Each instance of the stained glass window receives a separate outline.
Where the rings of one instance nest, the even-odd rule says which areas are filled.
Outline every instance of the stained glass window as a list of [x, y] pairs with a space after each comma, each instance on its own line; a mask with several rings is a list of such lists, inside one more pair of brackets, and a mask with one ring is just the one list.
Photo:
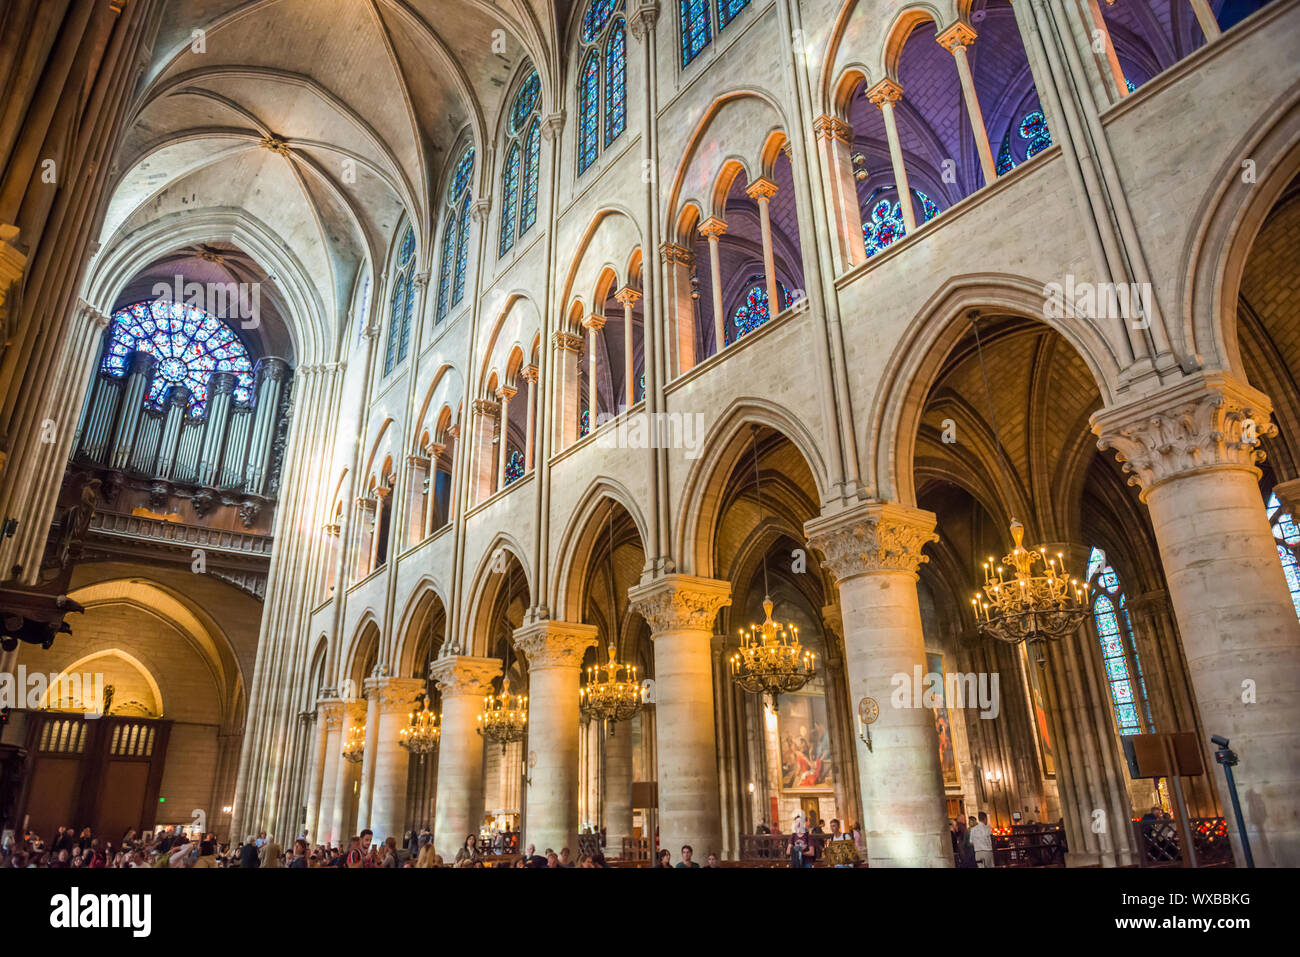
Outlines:
[[728, 25], [735, 16], [749, 4], [750, 0], [717, 0], [719, 29], [724, 28]]
[[1005, 135], [1000, 148], [996, 168], [996, 172], [1000, 176], [1014, 169], [1017, 165], [1012, 155], [1011, 149], [1010, 130]]
[[1018, 164], [1014, 157], [1014, 149], [1023, 146], [1025, 160], [1050, 147], [1053, 141], [1043, 113], [1036, 109], [1025, 114], [1014, 130], [1019, 140], [1013, 145], [1012, 130], [1008, 130], [1002, 142], [997, 161], [997, 174], [1001, 175], [1015, 168]]
[[598, 59], [594, 51], [589, 53], [583, 70], [580, 89], [579, 116], [579, 173], [585, 172], [595, 160], [598, 152], [598, 135], [600, 115], [600, 71]]
[[540, 121], [535, 119], [530, 128], [525, 140], [524, 163], [524, 175], [521, 204], [519, 233], [522, 237], [536, 222], [537, 214], [540, 167]]
[[416, 246], [413, 231], [408, 227], [403, 237], [396, 261], [385, 359], [384, 374], [388, 375], [394, 367], [404, 361], [408, 350], [411, 321], [413, 316], [415, 295], [414, 282], [414, 263]]
[[1092, 548], [1087, 576], [1095, 589], [1093, 604], [1094, 622], [1101, 649], [1105, 676], [1109, 686], [1117, 727], [1120, 733], [1126, 735], [1143, 733], [1143, 718], [1148, 731], [1154, 728], [1149, 707], [1146, 687], [1127, 604], [1117, 573], [1107, 562], [1105, 554], [1101, 549]]
[[[884, 249], [905, 234], [905, 225], [900, 204], [890, 199], [890, 195], [897, 195], [897, 190], [892, 184], [876, 188], [867, 200], [868, 216], [863, 226], [864, 242], [868, 258]], [[939, 208], [927, 195], [915, 189], [911, 189], [915, 208], [923, 211], [922, 222], [928, 222], [940, 213]]]
[[540, 122], [536, 115], [540, 107], [540, 82], [536, 71], [530, 69], [512, 103], [507, 131], [502, 186], [503, 201], [500, 226], [499, 255], [505, 255], [536, 221], [540, 149]]
[[184, 385], [191, 393], [189, 412], [200, 415], [207, 404], [209, 379], [214, 372], [234, 372], [237, 376], [234, 400], [243, 403], [251, 402], [254, 386], [253, 367], [245, 346], [224, 322], [193, 306], [180, 301], [160, 298], [131, 305], [117, 311], [112, 317], [109, 339], [101, 365], [103, 371], [116, 377], [127, 375], [130, 352], [141, 352], [153, 355], [157, 361], [145, 402], [153, 408], [161, 408], [171, 387]]
[[1275, 493], [1270, 496], [1267, 505], [1267, 509], [1276, 543], [1277, 551], [1282, 564], [1285, 577], [1298, 616], [1300, 616], [1300, 570], [1295, 551], [1291, 546], [1300, 546], [1300, 528], [1293, 520], [1291, 515], [1283, 510], [1279, 499]]
[[516, 449], [510, 452], [506, 464], [504, 478], [504, 484], [509, 485], [524, 475], [524, 457], [522, 453]]
[[456, 305], [463, 299], [468, 256], [469, 234], [470, 188], [476, 148], [471, 144], [466, 147], [456, 165], [448, 187], [446, 216], [448, 221], [444, 234], [439, 275], [439, 291], [436, 321], [443, 321], [451, 307]]
[[644, 372], [638, 377], [638, 386], [637, 401], [643, 400], [645, 396], [646, 386]]
[[616, 0], [592, 0], [584, 18], [582, 38], [584, 43], [593, 41], [600, 35], [616, 6]]
[[515, 236], [515, 225], [522, 158], [519, 143], [515, 142], [510, 146], [505, 165], [503, 184], [503, 203], [500, 229], [499, 254], [503, 255], [513, 247]]
[[605, 87], [606, 91], [605, 146], [609, 146], [626, 128], [626, 33], [623, 23], [620, 19], [614, 25], [605, 46]]
[[583, 409], [580, 418], [580, 437], [585, 436], [590, 432], [590, 415], [588, 409]]
[[712, 27], [709, 8], [709, 0], [679, 0], [680, 14], [680, 27], [682, 51], [682, 64], [685, 68], [708, 46], [712, 37]]
[[[760, 326], [770, 318], [769, 301], [765, 278], [756, 276], [750, 279], [751, 285], [744, 299], [732, 315], [731, 328], [727, 332], [729, 345]], [[778, 282], [778, 293], [782, 302], [782, 309], [789, 307], [793, 301], [792, 295], [782, 283]]]

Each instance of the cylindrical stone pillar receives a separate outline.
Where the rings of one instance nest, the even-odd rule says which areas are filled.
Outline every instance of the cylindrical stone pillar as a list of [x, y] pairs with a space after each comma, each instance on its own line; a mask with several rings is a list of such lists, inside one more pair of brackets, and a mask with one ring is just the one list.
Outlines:
[[441, 692], [442, 710], [437, 782], [434, 840], [436, 852], [441, 855], [446, 863], [451, 863], [468, 835], [478, 833], [483, 810], [482, 776], [483, 740], [477, 732], [477, 718], [486, 695], [491, 692], [491, 680], [502, 672], [500, 659], [453, 656], [436, 660], [429, 669]]
[[407, 726], [416, 697], [424, 690], [425, 681], [417, 678], [385, 678], [378, 682], [372, 695], [377, 728], [373, 744], [374, 756], [370, 822], [377, 844], [390, 835], [402, 843], [410, 752], [401, 746], [401, 730]]

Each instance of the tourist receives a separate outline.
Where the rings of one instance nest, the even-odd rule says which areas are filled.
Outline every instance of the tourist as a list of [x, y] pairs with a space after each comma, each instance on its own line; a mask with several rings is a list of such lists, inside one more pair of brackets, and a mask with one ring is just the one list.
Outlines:
[[399, 868], [402, 862], [399, 858], [395, 837], [390, 836], [385, 839], [383, 855], [381, 859], [381, 866], [385, 868]]
[[708, 868], [716, 868], [720, 867], [719, 860], [716, 854], [711, 852], [707, 855], [705, 867]]
[[692, 860], [693, 856], [693, 847], [688, 844], [681, 847], [681, 860], [677, 863], [676, 868], [698, 868], [701, 866]]
[[463, 862], [467, 862], [471, 865], [475, 862], [481, 859], [481, 852], [479, 848], [477, 835], [471, 834], [466, 837], [462, 846], [458, 851], [454, 860], [454, 866], [458, 867], [462, 866]]
[[797, 868], [812, 867], [814, 853], [811, 835], [806, 826], [801, 815], [795, 815], [792, 831], [786, 852], [790, 858], [792, 867]]
[[955, 851], [955, 863], [958, 868], [973, 868], [977, 866], [976, 857], [965, 822], [962, 818], [958, 817], [953, 823], [953, 840]]
[[207, 869], [218, 867], [216, 858], [218, 845], [214, 834], [207, 834], [200, 843], [199, 852], [195, 867]]
[[969, 830], [969, 838], [977, 859], [978, 867], [993, 868], [995, 863], [992, 832], [988, 824], [987, 813], [982, 811], [978, 815], [978, 822]]
[[562, 868], [572, 868], [576, 866], [571, 859], [571, 850], [567, 847], [563, 847], [559, 854], [559, 866]]
[[841, 831], [841, 825], [839, 819], [832, 819], [830, 823], [830, 834], [826, 840], [825, 859], [830, 865], [837, 868], [852, 868], [860, 859], [860, 855], [852, 836]]
[[662, 849], [658, 852], [656, 868], [672, 868], [670, 852], [666, 849]]

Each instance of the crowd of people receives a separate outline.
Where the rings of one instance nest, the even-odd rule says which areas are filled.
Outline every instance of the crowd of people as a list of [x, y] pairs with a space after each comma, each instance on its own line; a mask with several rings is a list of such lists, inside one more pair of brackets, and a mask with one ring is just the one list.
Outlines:
[[986, 812], [979, 812], [977, 816], [969, 816], [964, 820], [958, 816], [950, 825], [955, 865], [960, 868], [991, 868], [995, 866], [993, 835]]

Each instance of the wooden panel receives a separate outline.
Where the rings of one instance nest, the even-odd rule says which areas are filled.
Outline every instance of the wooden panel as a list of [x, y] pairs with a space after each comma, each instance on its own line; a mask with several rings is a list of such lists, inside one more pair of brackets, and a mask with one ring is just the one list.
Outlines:
[[32, 783], [27, 802], [29, 817], [29, 827], [47, 841], [51, 841], [60, 825], [80, 827], [85, 825], [75, 819], [75, 803], [78, 797], [78, 779], [82, 761], [78, 758], [57, 758], [42, 756], [36, 759]]
[[144, 830], [143, 811], [149, 779], [150, 766], [148, 762], [110, 760], [105, 764], [99, 790], [98, 835], [117, 846], [128, 829]]

